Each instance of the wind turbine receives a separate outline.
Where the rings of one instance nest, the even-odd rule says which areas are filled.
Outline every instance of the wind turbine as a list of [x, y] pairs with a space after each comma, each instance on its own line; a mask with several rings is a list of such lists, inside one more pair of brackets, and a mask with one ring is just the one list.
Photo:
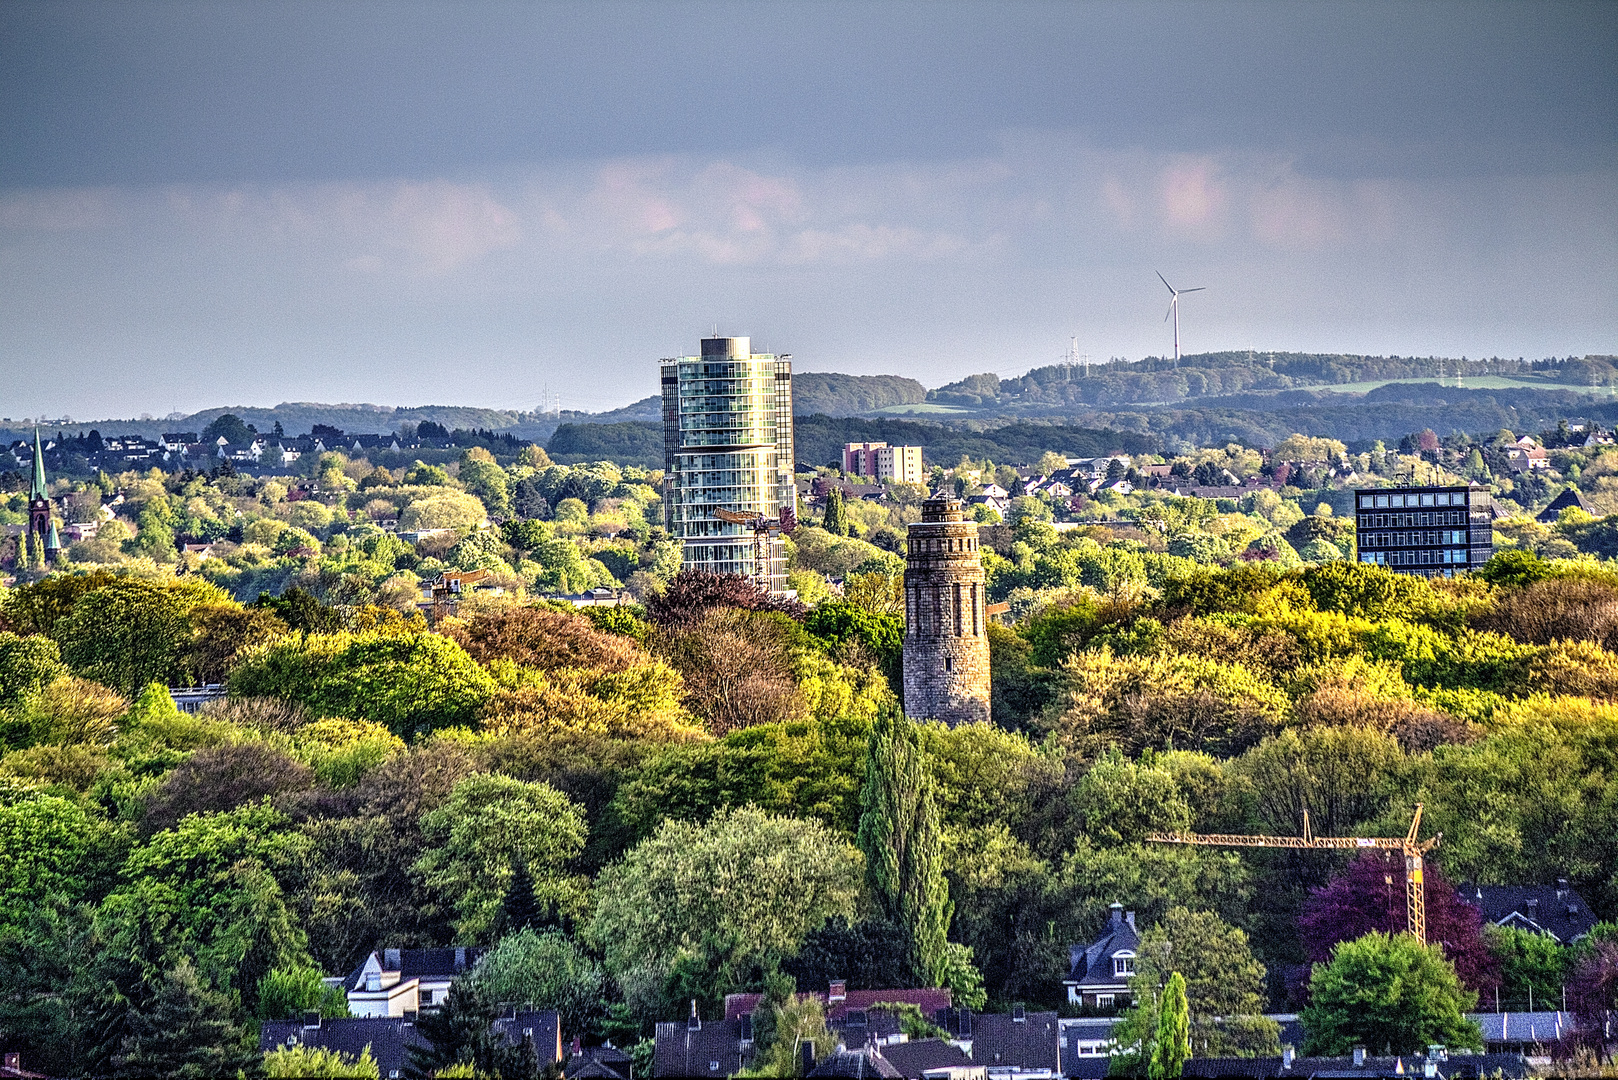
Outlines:
[[1205, 287], [1199, 287], [1183, 290], [1175, 290], [1166, 280], [1159, 271], [1157, 275], [1171, 294], [1171, 303], [1165, 321], [1172, 317], [1174, 322], [1174, 357], [1176, 364], [1180, 358], [1178, 314], [1178, 300], [1183, 294], [1198, 291], [1204, 291]]

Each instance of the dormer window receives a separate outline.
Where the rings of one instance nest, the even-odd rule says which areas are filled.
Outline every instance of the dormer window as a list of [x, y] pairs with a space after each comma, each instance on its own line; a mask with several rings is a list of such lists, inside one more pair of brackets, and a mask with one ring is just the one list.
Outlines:
[[1118, 976], [1126, 976], [1135, 974], [1135, 954], [1131, 952], [1120, 952], [1113, 955], [1114, 974]]

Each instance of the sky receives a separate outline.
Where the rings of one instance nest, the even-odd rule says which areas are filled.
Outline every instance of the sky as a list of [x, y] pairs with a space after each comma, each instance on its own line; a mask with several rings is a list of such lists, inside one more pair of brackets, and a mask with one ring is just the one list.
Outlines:
[[1184, 352], [1238, 349], [1530, 358], [1618, 351], [1618, 3], [1333, 3], [580, 2], [0, 2], [0, 415], [90, 418], [298, 400], [536, 408], [610, 409], [656, 392], [657, 359], [691, 352], [715, 329], [792, 356], [798, 370], [904, 374], [933, 387], [982, 370], [1011, 376], [1077, 352], [1097, 360], [1173, 353], [1165, 286], [1205, 288], [1181, 301]]

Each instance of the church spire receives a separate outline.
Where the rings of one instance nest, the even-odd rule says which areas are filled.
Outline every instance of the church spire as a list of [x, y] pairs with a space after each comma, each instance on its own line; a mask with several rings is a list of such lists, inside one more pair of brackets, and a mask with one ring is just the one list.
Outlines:
[[48, 497], [39, 429], [36, 425], [31, 482], [28, 495], [30, 501], [47, 499]]

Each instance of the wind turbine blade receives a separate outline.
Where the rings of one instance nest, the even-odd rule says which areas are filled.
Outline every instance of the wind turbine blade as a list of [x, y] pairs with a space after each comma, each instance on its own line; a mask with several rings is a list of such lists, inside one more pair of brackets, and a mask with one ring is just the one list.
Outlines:
[[1171, 302], [1168, 311], [1165, 316], [1165, 323], [1174, 313], [1177, 301], [1177, 297], [1176, 300]]
[[1180, 290], [1181, 294], [1186, 293], [1198, 291], [1205, 291], [1205, 287], [1190, 288], [1192, 289]]
[[1160, 279], [1171, 294], [1172, 295], [1178, 295], [1171, 285], [1170, 286], [1160, 272], [1156, 272]]

